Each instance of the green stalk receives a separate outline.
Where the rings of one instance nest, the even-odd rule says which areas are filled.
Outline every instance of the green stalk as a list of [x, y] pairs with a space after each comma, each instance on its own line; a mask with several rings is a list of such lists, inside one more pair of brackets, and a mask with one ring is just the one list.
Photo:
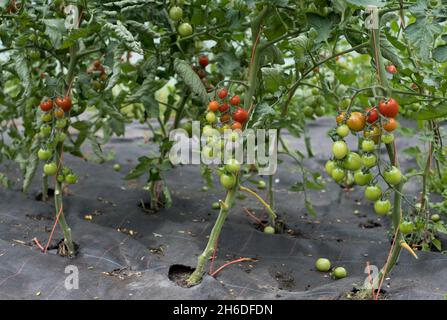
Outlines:
[[[62, 189], [62, 183], [56, 179], [54, 196], [55, 202], [56, 214], [60, 213], [58, 222], [62, 230], [64, 237], [64, 243], [67, 247], [69, 256], [75, 256], [75, 250], [74, 245], [72, 240], [71, 229], [67, 224], [63, 210]], [[56, 163], [61, 163], [61, 159], [63, 151], [62, 146], [64, 145], [60, 142], [57, 146], [56, 159]], [[58, 171], [62, 169], [60, 167]]]
[[230, 208], [232, 207], [236, 193], [237, 186], [227, 192], [226, 198], [224, 202], [221, 206], [220, 212], [213, 228], [210, 235], [206, 248], [198, 258], [196, 269], [188, 279], [187, 282], [189, 286], [193, 286], [198, 284], [202, 280], [205, 266], [211, 255], [214, 251], [220, 234], [224, 223], [227, 217]]
[[313, 158], [314, 156], [312, 149], [311, 143], [311, 139], [309, 135], [308, 136], [307, 128], [305, 128], [304, 134], [304, 138], [306, 150], [309, 158]]
[[273, 175], [270, 175], [268, 181], [268, 199], [270, 207], [273, 211], [275, 210], [274, 207], [275, 203], [274, 202], [273, 183]]
[[48, 176], [44, 174], [43, 173], [42, 180], [42, 201], [46, 202], [48, 199]]

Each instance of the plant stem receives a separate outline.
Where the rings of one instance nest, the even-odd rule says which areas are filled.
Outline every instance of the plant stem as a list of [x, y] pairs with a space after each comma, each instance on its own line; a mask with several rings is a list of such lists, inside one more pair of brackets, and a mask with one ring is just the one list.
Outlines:
[[270, 175], [268, 181], [268, 199], [270, 207], [274, 210], [274, 205], [275, 205], [274, 201], [273, 184], [273, 175]]
[[224, 223], [227, 217], [229, 210], [233, 204], [236, 192], [236, 187], [228, 191], [224, 203], [221, 207], [218, 217], [212, 230], [206, 247], [202, 254], [198, 258], [196, 269], [188, 279], [187, 282], [189, 286], [193, 286], [198, 284], [202, 279], [204, 271], [204, 268], [211, 255], [215, 249], [220, 234]]
[[48, 176], [44, 174], [43, 173], [42, 180], [42, 201], [46, 202], [48, 199]]
[[313, 150], [312, 152], [311, 139], [309, 135], [308, 136], [307, 128], [305, 128], [304, 133], [304, 139], [307, 153], [309, 158], [310, 158], [314, 157]]
[[275, 221], [277, 217], [276, 213], [273, 210], [270, 205], [265, 202], [256, 192], [248, 188], [241, 186], [240, 185], [240, 190], [248, 193], [252, 195], [257, 198], [259, 202], [261, 202], [267, 210], [268, 213], [270, 217], [270, 221], [272, 225], [275, 225]]

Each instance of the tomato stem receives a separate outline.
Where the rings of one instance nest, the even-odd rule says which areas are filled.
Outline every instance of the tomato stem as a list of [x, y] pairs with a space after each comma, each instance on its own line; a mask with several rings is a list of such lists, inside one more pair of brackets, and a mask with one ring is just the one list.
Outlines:
[[48, 176], [44, 174], [42, 176], [42, 201], [46, 202], [48, 199]]
[[265, 202], [265, 200], [254, 191], [248, 188], [241, 186], [240, 185], [240, 190], [248, 193], [252, 195], [258, 199], [264, 206], [267, 210], [268, 213], [270, 217], [271, 222], [273, 226], [275, 225], [275, 221], [277, 217], [277, 216], [269, 204]]

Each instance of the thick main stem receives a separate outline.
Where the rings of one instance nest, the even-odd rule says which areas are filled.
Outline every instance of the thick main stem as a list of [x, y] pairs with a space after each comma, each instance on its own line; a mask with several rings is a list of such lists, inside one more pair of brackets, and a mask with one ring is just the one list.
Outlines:
[[198, 258], [196, 269], [188, 279], [187, 281], [188, 285], [193, 286], [199, 283], [202, 279], [204, 271], [204, 268], [211, 255], [215, 249], [220, 234], [224, 223], [227, 217], [229, 210], [233, 204], [236, 192], [236, 188], [232, 188], [234, 189], [228, 191], [226, 198], [224, 202], [221, 206], [220, 212], [213, 228], [210, 235], [206, 248]]

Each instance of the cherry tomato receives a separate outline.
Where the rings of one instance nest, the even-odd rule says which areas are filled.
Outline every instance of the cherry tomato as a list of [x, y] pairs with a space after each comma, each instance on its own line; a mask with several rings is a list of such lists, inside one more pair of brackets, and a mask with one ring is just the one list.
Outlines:
[[324, 107], [320, 106], [316, 107], [314, 110], [315, 114], [317, 117], [321, 117], [325, 114], [325, 110]]
[[377, 157], [375, 154], [371, 153], [365, 153], [367, 154], [363, 154], [361, 160], [362, 158], [362, 163], [366, 168], [370, 168], [376, 165], [377, 161]]
[[399, 184], [402, 180], [402, 174], [400, 170], [397, 167], [393, 166], [391, 168], [386, 170], [384, 173], [384, 179], [388, 184], [395, 185]]
[[384, 129], [388, 132], [391, 132], [395, 130], [398, 126], [398, 122], [393, 118], [389, 118], [387, 122], [383, 125]]
[[201, 55], [199, 58], [199, 64], [204, 68], [209, 64], [209, 60], [208, 56], [204, 55]]
[[375, 146], [376, 146], [373, 140], [367, 139], [366, 139], [362, 141], [362, 143], [361, 147], [364, 152], [370, 152], [375, 150]]
[[52, 121], [53, 116], [52, 115], [51, 113], [45, 113], [41, 115], [41, 118], [42, 122], [48, 122]]
[[401, 233], [405, 235], [410, 234], [414, 229], [414, 223], [411, 221], [404, 221], [400, 223], [399, 228]]
[[117, 172], [121, 171], [121, 165], [117, 163], [113, 165], [113, 170]]
[[197, 71], [197, 75], [198, 75], [200, 79], [202, 79], [206, 77], [206, 72], [202, 69], [201, 69]]
[[345, 142], [343, 141], [335, 141], [332, 147], [332, 151], [336, 159], [342, 159], [348, 154], [349, 150]]
[[226, 113], [227, 114], [223, 114], [220, 119], [221, 123], [225, 123], [229, 122], [231, 118], [230, 114]]
[[58, 132], [55, 136], [55, 141], [59, 143], [64, 142], [66, 138], [66, 134], [63, 132]]
[[372, 107], [374, 108], [370, 108], [366, 109], [366, 118], [368, 123], [373, 123], [377, 121], [379, 117], [379, 115], [376, 107]]
[[396, 74], [397, 73], [397, 69], [395, 65], [388, 65], [387, 67], [386, 65], [386, 70], [390, 73], [392, 74]]
[[397, 102], [392, 98], [391, 98], [387, 101], [381, 101], [379, 104], [379, 109], [380, 113], [386, 117], [394, 118], [398, 114], [399, 110], [399, 106]]
[[430, 219], [434, 222], [439, 222], [441, 219], [439, 214], [434, 214], [432, 215], [431, 215]]
[[358, 154], [354, 152], [349, 152], [345, 158], [343, 162], [343, 167], [348, 170], [355, 171], [361, 168], [362, 164], [362, 160], [359, 154]]
[[40, 109], [45, 112], [50, 111], [53, 107], [53, 103], [51, 99], [47, 99], [49, 100], [42, 101], [40, 104]]
[[54, 112], [55, 117], [58, 119], [60, 119], [64, 117], [65, 113], [61, 108], [57, 108]]
[[211, 111], [206, 114], [206, 121], [211, 124], [216, 122], [217, 120], [217, 118], [214, 112]]
[[321, 272], [325, 272], [329, 271], [331, 267], [331, 261], [325, 258], [320, 258], [315, 262], [315, 266], [317, 270]]
[[216, 210], [220, 209], [220, 203], [218, 202], [213, 202], [212, 205], [212, 209]]
[[349, 118], [346, 123], [350, 129], [351, 131], [356, 132], [363, 130], [365, 126], [366, 119], [364, 115], [362, 113], [358, 112], [352, 112], [349, 117]]
[[382, 134], [381, 139], [382, 142], [386, 144], [389, 144], [393, 142], [394, 140], [394, 135], [392, 134]]
[[372, 140], [377, 144], [379, 140], [379, 138], [381, 134], [381, 130], [377, 125], [373, 125], [372, 128], [372, 129], [364, 131], [364, 137]]
[[336, 118], [337, 125], [338, 124], [339, 124], [343, 122], [344, 118], [346, 113], [344, 112], [342, 112], [338, 114]]
[[359, 170], [355, 172], [354, 176], [354, 180], [356, 184], [360, 186], [364, 186], [368, 184], [372, 181], [373, 177], [371, 172], [364, 173], [362, 170]]
[[38, 156], [39, 160], [43, 161], [47, 161], [48, 160], [52, 157], [52, 152], [50, 150], [44, 149], [39, 149], [38, 152]]
[[170, 8], [169, 12], [169, 16], [172, 20], [177, 21], [181, 19], [182, 19], [183, 15], [183, 9], [177, 6], [174, 6]]
[[346, 171], [343, 169], [338, 167], [334, 167], [336, 168], [333, 168], [331, 176], [336, 182], [341, 182], [346, 176]]
[[184, 22], [186, 23], [182, 23], [178, 28], [178, 33], [179, 31], [180, 36], [184, 37], [192, 35], [193, 31], [193, 30], [192, 26], [188, 23]]
[[233, 120], [242, 124], [244, 124], [248, 119], [248, 112], [244, 109], [239, 107], [233, 114]]
[[52, 176], [56, 175], [57, 171], [57, 166], [55, 162], [50, 162], [52, 163], [45, 164], [43, 168], [44, 173], [48, 176]]
[[65, 178], [65, 182], [68, 184], [76, 184], [76, 183], [78, 179], [76, 175], [72, 174], [68, 174]]
[[266, 188], [266, 184], [265, 181], [261, 180], [259, 182], [258, 180], [257, 187], [258, 189], [262, 190]]
[[70, 97], [68, 96], [63, 97], [65, 98], [57, 97], [55, 101], [57, 106], [58, 106], [65, 112], [71, 111], [70, 110], [72, 106], [72, 101]]
[[365, 194], [365, 198], [371, 201], [375, 201], [381, 198], [382, 194], [382, 191], [380, 186], [378, 185], [371, 185], [367, 187], [366, 186], [364, 196]]
[[391, 209], [391, 204], [389, 200], [377, 200], [374, 204], [374, 208], [376, 213], [379, 215], [387, 215]]
[[240, 171], [241, 167], [241, 165], [238, 160], [234, 159], [230, 159], [226, 165], [225, 166], [225, 170], [230, 173], [237, 173]]
[[231, 129], [236, 130], [241, 130], [242, 128], [242, 127], [241, 123], [237, 122], [234, 122], [231, 127]]
[[209, 102], [208, 109], [209, 110], [214, 112], [218, 110], [219, 108], [219, 103], [217, 101], [213, 100]]
[[227, 89], [223, 88], [224, 89], [219, 90], [218, 95], [220, 99], [223, 99], [227, 97], [228, 93]]
[[336, 167], [336, 163], [334, 161], [330, 160], [328, 160], [325, 165], [325, 169], [328, 175], [331, 176], [332, 176], [332, 172], [335, 167]]
[[96, 70], [100, 70], [102, 66], [102, 64], [100, 60], [95, 60], [93, 63], [93, 65]]
[[348, 126], [343, 124], [343, 125], [338, 126], [336, 130], [337, 134], [342, 138], [346, 137], [349, 134], [350, 130], [349, 132], [349, 128]]
[[42, 125], [40, 128], [40, 136], [42, 137], [46, 137], [50, 136], [52, 129], [49, 125]]
[[239, 105], [241, 100], [239, 96], [237, 95], [233, 96], [230, 100], [230, 104], [234, 106], [238, 106]]
[[347, 272], [345, 268], [341, 267], [338, 267], [333, 270], [332, 275], [335, 279], [341, 279], [347, 277]]
[[236, 183], [236, 180], [234, 176], [233, 175], [223, 174], [220, 177], [220, 182], [223, 187], [227, 189], [230, 189], [234, 187]]
[[226, 103], [223, 103], [223, 104], [219, 106], [219, 110], [222, 114], [223, 113], [229, 110], [230, 106]]
[[266, 226], [263, 231], [264, 233], [269, 234], [275, 234], [275, 229], [271, 226]]
[[314, 109], [312, 107], [308, 106], [307, 106], [303, 108], [303, 113], [305, 116], [305, 117], [309, 118], [313, 118], [314, 113]]

